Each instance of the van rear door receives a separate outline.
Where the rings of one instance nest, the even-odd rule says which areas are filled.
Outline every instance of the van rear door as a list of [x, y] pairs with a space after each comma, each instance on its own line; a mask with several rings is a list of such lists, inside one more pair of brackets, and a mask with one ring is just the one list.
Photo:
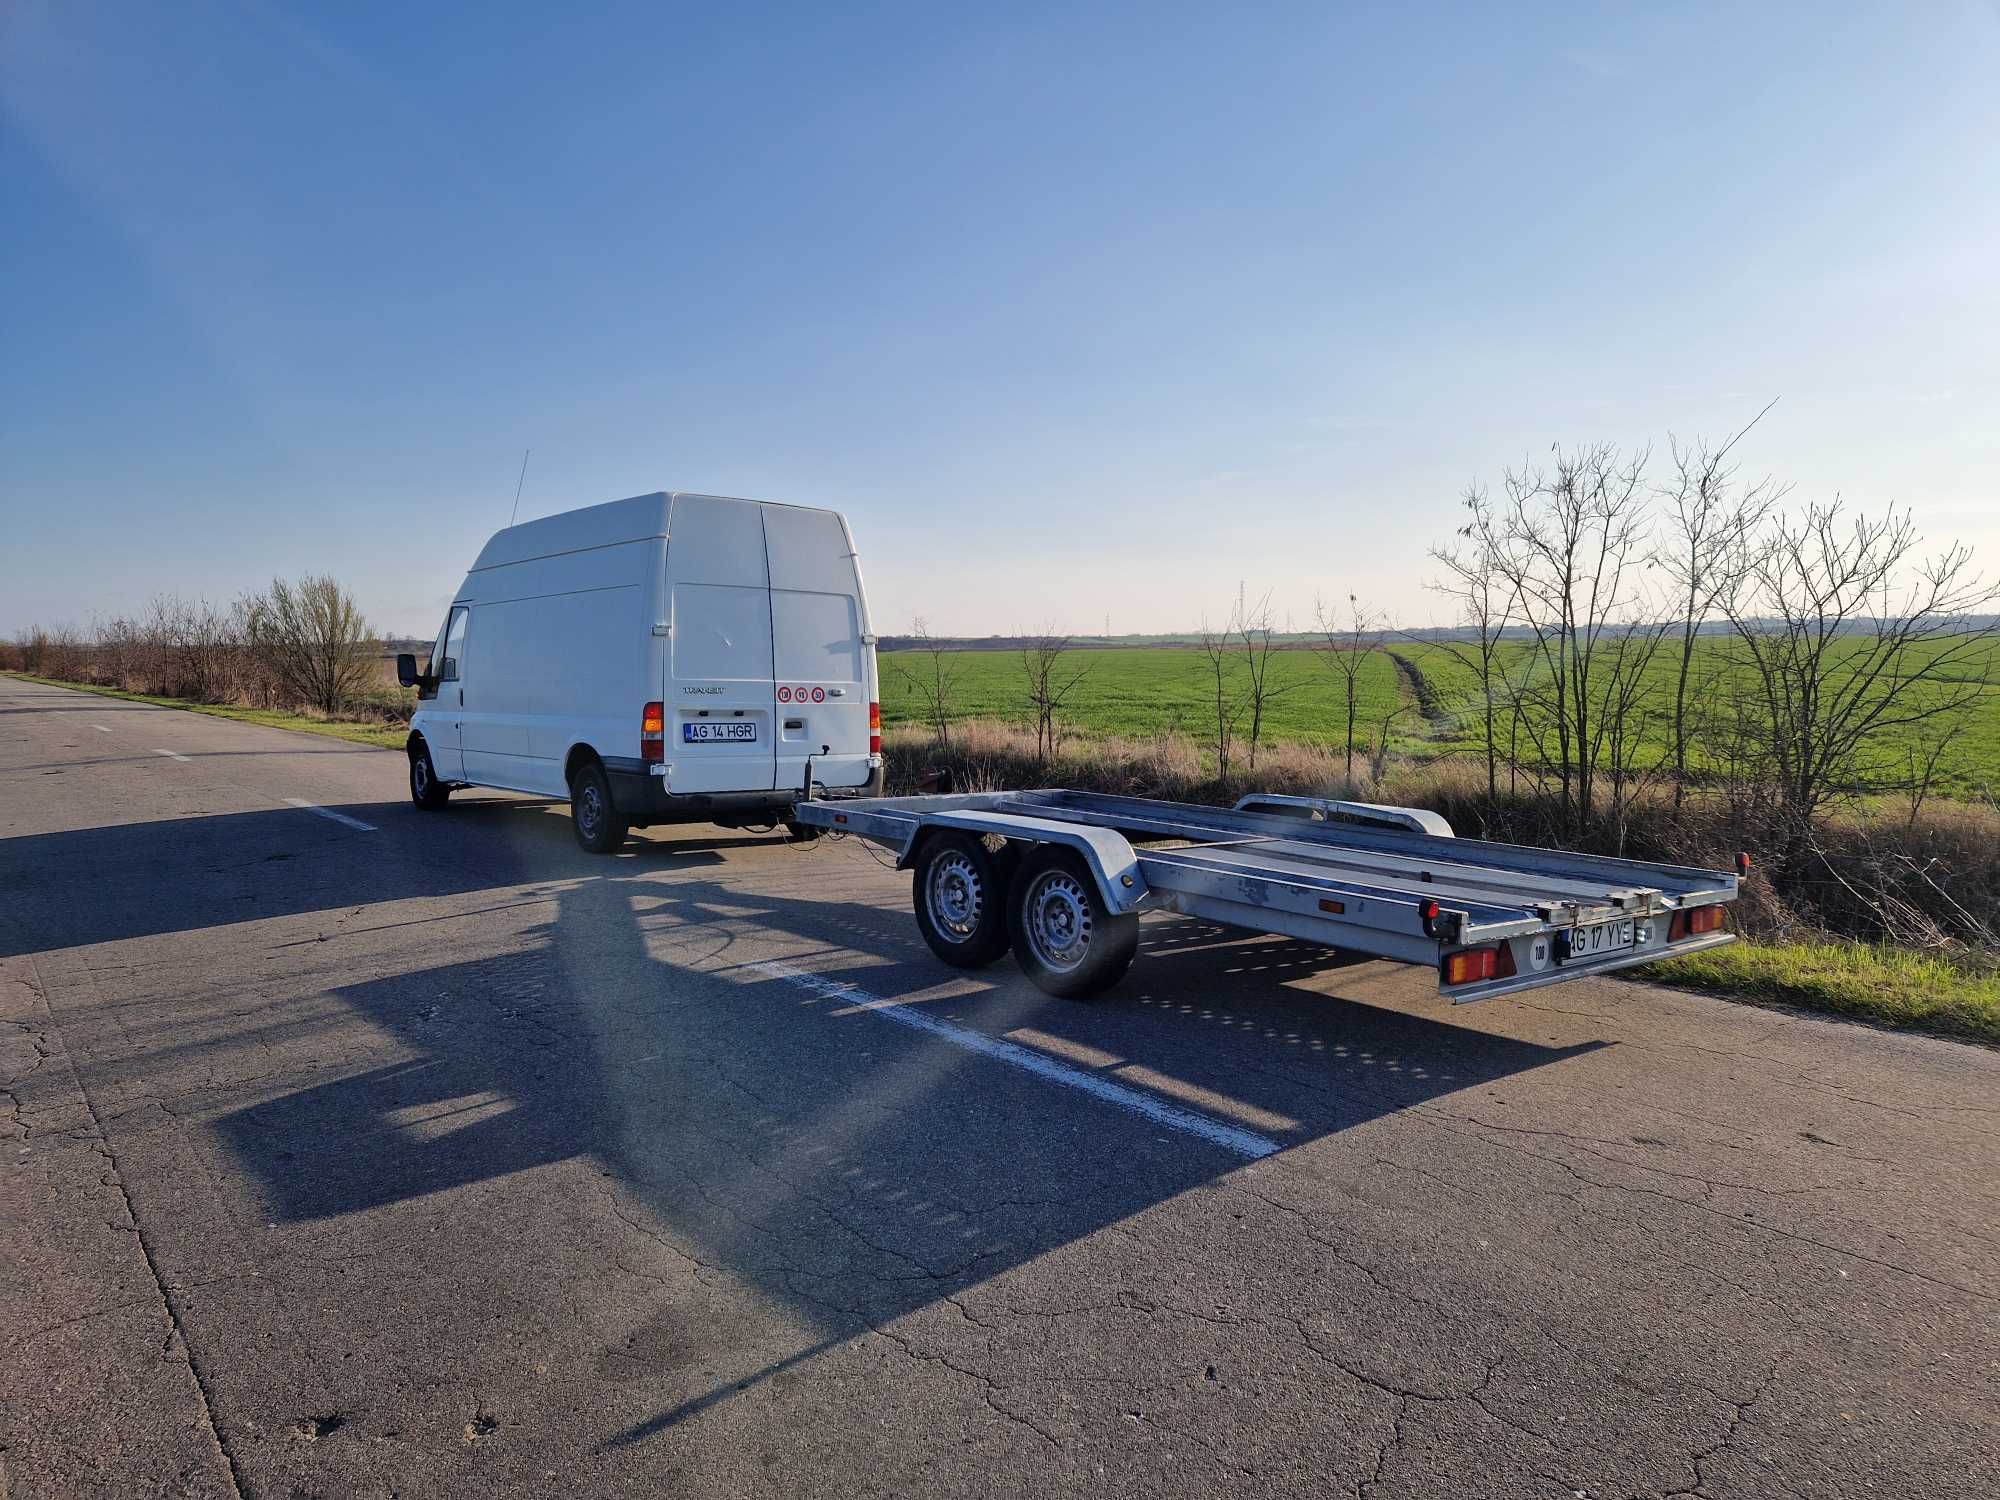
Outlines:
[[842, 518], [833, 512], [767, 504], [762, 507], [768, 554], [777, 725], [776, 785], [804, 789], [808, 760], [813, 781], [828, 788], [864, 786], [869, 780], [870, 696], [863, 636], [866, 623], [854, 550]]
[[759, 505], [679, 494], [673, 500], [665, 565], [670, 623], [665, 684], [667, 788], [674, 794], [769, 790], [775, 787], [771, 621], [763, 528]]

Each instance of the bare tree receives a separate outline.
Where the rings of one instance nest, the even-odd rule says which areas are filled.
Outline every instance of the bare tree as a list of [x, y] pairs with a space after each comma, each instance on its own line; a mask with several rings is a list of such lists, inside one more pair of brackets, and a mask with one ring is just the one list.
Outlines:
[[1971, 548], [1958, 543], [1926, 556], [1909, 512], [1891, 509], [1878, 517], [1847, 513], [1838, 499], [1773, 524], [1753, 552], [1740, 585], [1725, 602], [1741, 660], [1751, 675], [1753, 721], [1744, 727], [1776, 805], [1781, 856], [1796, 862], [1810, 845], [1814, 820], [1829, 803], [1843, 796], [1906, 790], [1914, 776], [1898, 741], [1944, 733], [1988, 693], [2000, 622], [1988, 613], [2000, 602], [2000, 587], [1975, 572]]
[[294, 583], [275, 579], [268, 593], [251, 601], [247, 614], [250, 642], [291, 698], [333, 716], [366, 686], [377, 644], [351, 596], [329, 575], [309, 575]]
[[1242, 692], [1238, 680], [1239, 659], [1234, 647], [1237, 613], [1233, 613], [1221, 630], [1211, 629], [1205, 617], [1198, 633], [1199, 643], [1207, 661], [1213, 688], [1214, 722], [1218, 783], [1226, 789], [1230, 780], [1232, 753], [1237, 724], [1243, 708]]
[[1063, 660], [1072, 645], [1067, 637], [1057, 636], [1045, 626], [1044, 633], [1029, 640], [1020, 655], [1026, 681], [1029, 701], [1035, 717], [1038, 759], [1045, 762], [1051, 758], [1059, 742], [1059, 712], [1068, 695], [1089, 671], [1089, 663], [1071, 669]]
[[1267, 710], [1273, 702], [1301, 685], [1297, 683], [1274, 683], [1270, 676], [1272, 657], [1279, 633], [1274, 623], [1268, 591], [1253, 608], [1239, 607], [1233, 626], [1240, 642], [1245, 672], [1245, 706], [1249, 714], [1248, 739], [1248, 767], [1254, 773]]
[[1474, 632], [1470, 643], [1440, 642], [1441, 647], [1471, 673], [1477, 686], [1489, 803], [1497, 799], [1497, 770], [1500, 754], [1498, 719], [1500, 704], [1508, 695], [1500, 652], [1505, 633], [1514, 616], [1516, 597], [1508, 582], [1510, 573], [1497, 556], [1505, 546], [1487, 491], [1475, 484], [1467, 489], [1462, 501], [1469, 515], [1454, 544], [1431, 549], [1431, 555], [1446, 571], [1428, 587], [1456, 603], [1461, 623]]
[[1748, 561], [1750, 540], [1788, 489], [1767, 477], [1745, 486], [1739, 482], [1737, 467], [1728, 463], [1728, 454], [1771, 407], [1767, 406], [1741, 431], [1717, 448], [1700, 441], [1686, 446], [1669, 437], [1674, 477], [1663, 493], [1666, 532], [1653, 559], [1667, 580], [1677, 639], [1671, 737], [1674, 814], [1680, 816], [1688, 783], [1688, 752], [1701, 705], [1708, 697], [1697, 674], [1698, 650], [1704, 628], [1720, 601], [1732, 591]]
[[1507, 505], [1501, 525], [1506, 544], [1495, 556], [1506, 588], [1531, 636], [1533, 670], [1522, 686], [1535, 701], [1522, 721], [1546, 770], [1557, 778], [1563, 827], [1574, 831], [1595, 814], [1599, 772], [1608, 734], [1618, 729], [1602, 716], [1623, 701], [1617, 687], [1631, 666], [1630, 655], [1621, 648], [1611, 682], [1602, 681], [1600, 646], [1608, 634], [1619, 640], [1637, 602], [1637, 577], [1645, 542], [1647, 451], [1627, 456], [1606, 444], [1566, 452], [1557, 446], [1553, 467], [1506, 472]]
[[931, 634], [926, 619], [920, 616], [913, 621], [912, 635], [924, 659], [915, 671], [898, 660], [896, 669], [920, 703], [924, 717], [939, 747], [948, 746], [950, 720], [960, 669], [955, 653]]
[[1342, 694], [1345, 720], [1345, 778], [1353, 782], [1360, 678], [1381, 639], [1375, 617], [1360, 604], [1357, 594], [1349, 593], [1345, 610], [1315, 599], [1315, 623], [1321, 642], [1314, 650], [1324, 665], [1332, 672]]

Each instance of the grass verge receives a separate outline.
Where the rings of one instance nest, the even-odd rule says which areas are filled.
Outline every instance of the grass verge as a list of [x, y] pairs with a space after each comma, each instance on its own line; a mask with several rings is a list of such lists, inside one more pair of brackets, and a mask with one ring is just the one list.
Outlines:
[[401, 748], [409, 735], [406, 726], [377, 722], [334, 720], [312, 717], [296, 711], [208, 704], [8, 671], [2, 675], [25, 681], [159, 707], [173, 708], [268, 727], [312, 733], [381, 748]]
[[1831, 1012], [1882, 1026], [1924, 1031], [2000, 1045], [2000, 975], [1918, 952], [1839, 941], [1765, 943], [1745, 942], [1628, 971], [1632, 978], [1744, 1000]]

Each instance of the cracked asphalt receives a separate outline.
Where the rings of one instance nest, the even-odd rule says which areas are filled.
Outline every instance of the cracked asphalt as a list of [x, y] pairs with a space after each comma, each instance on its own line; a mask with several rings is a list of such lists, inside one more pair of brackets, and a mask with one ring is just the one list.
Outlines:
[[[2000, 1491], [2000, 1054], [1604, 980], [1453, 1010], [1423, 974], [1178, 919], [1150, 919], [1129, 981], [1094, 1005], [1049, 1000], [1004, 964], [970, 978], [938, 967], [916, 937], [903, 877], [851, 842], [806, 848], [708, 827], [650, 830], [614, 859], [583, 856], [560, 808], [493, 794], [461, 794], [442, 815], [414, 811], [396, 754], [0, 679], [0, 1308], [0, 1496], [863, 1495], [1838, 1496], [1989, 1496]], [[879, 1013], [893, 1003], [1278, 1144], [1260, 1160]]]

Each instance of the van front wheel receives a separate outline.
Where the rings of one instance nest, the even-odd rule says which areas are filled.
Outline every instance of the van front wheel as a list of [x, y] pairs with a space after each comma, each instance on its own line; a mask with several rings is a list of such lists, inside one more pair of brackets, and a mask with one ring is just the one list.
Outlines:
[[411, 749], [409, 756], [409, 776], [412, 801], [417, 808], [424, 810], [436, 810], [445, 806], [449, 799], [450, 787], [439, 780], [426, 746], [420, 742]]
[[611, 797], [608, 781], [601, 766], [593, 761], [578, 768], [570, 783], [573, 829], [582, 849], [592, 853], [611, 853], [624, 843], [629, 832], [629, 823], [617, 813]]

